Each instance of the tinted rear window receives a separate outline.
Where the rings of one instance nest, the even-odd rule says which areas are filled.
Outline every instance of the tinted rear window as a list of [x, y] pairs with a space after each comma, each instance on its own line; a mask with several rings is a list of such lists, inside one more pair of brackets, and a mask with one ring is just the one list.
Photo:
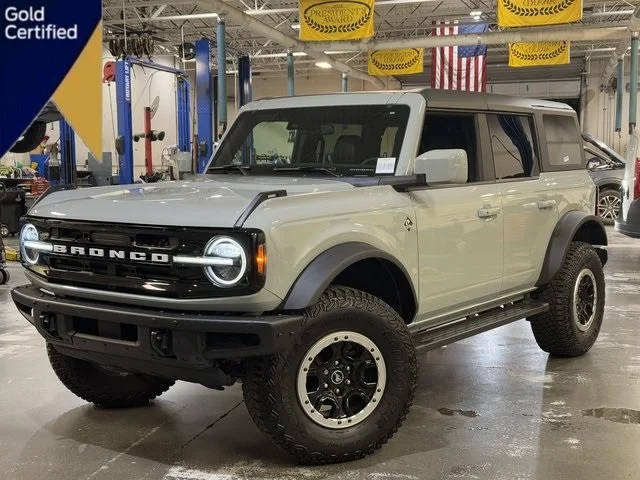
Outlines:
[[544, 127], [548, 153], [548, 161], [550, 170], [559, 170], [584, 168], [582, 145], [582, 140], [579, 134], [576, 120], [573, 116], [544, 114]]

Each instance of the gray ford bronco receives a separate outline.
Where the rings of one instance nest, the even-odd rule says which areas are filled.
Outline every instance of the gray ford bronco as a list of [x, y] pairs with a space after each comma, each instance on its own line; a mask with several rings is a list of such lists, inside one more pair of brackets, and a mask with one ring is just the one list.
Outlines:
[[553, 355], [573, 357], [589, 351], [600, 331], [605, 299], [603, 265], [607, 259], [605, 230], [596, 215], [596, 189], [586, 169], [576, 113], [564, 104], [480, 94], [427, 91], [323, 95], [260, 100], [245, 107], [226, 134], [204, 174], [188, 181], [56, 191], [45, 195], [25, 216], [20, 235], [22, 260], [29, 283], [11, 292], [18, 309], [46, 340], [50, 363], [63, 384], [76, 395], [103, 408], [143, 405], [182, 379], [220, 390], [240, 381], [247, 409], [258, 427], [301, 463], [327, 463], [361, 458], [382, 446], [394, 434], [407, 415], [415, 391], [418, 349], [432, 349], [526, 317], [541, 348]]

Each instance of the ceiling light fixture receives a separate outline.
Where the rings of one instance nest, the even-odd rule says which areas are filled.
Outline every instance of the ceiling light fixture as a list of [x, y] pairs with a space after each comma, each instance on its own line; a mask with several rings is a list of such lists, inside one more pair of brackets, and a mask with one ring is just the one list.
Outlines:
[[332, 68], [330, 63], [322, 61], [318, 62], [316, 62], [315, 65], [316, 66], [322, 69], [328, 69]]
[[298, 23], [294, 24], [291, 24], [290, 27], [291, 29], [298, 30], [300, 29], [300, 24]]
[[470, 12], [470, 16], [475, 20], [477, 21], [478, 20], [481, 18], [483, 12], [479, 10], [474, 10]]

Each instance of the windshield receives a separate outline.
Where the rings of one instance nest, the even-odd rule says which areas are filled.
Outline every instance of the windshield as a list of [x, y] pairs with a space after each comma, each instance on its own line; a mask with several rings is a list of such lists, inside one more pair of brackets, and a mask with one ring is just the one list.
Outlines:
[[240, 173], [233, 165], [247, 167], [242, 174], [278, 174], [289, 171], [303, 171], [346, 176], [388, 174], [394, 173], [403, 140], [410, 108], [403, 105], [374, 105], [367, 106], [316, 107], [249, 111], [242, 113], [234, 123], [208, 168], [209, 174], [227, 167], [229, 171]]

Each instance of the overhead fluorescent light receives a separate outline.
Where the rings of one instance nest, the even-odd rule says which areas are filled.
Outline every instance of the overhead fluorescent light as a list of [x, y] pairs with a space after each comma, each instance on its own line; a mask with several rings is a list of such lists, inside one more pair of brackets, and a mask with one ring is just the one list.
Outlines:
[[300, 24], [298, 23], [294, 24], [291, 24], [290, 27], [291, 28], [295, 30], [299, 30], [300, 28]]
[[315, 65], [316, 66], [323, 69], [328, 69], [332, 68], [330, 64], [327, 62], [319, 61], [321, 62], [316, 62]]
[[475, 20], [480, 20], [481, 17], [483, 12], [479, 10], [474, 10], [470, 12], [470, 16]]

